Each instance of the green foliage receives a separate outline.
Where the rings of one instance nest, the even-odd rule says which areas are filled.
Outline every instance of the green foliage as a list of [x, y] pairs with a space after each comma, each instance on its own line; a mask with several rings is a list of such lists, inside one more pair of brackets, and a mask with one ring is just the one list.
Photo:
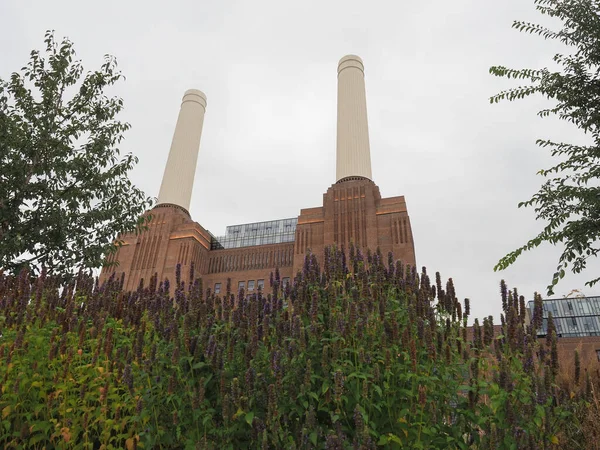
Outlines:
[[105, 92], [123, 77], [118, 71], [115, 59], [107, 55], [100, 69], [86, 73], [76, 57], [72, 42], [66, 39], [56, 43], [52, 32], [46, 32], [46, 52], [32, 51], [27, 65], [7, 80], [0, 80], [0, 266], [18, 273], [19, 267], [28, 266], [34, 269], [45, 266], [55, 274], [68, 274], [80, 267], [99, 267], [105, 254], [115, 249], [113, 239], [120, 232], [131, 231], [142, 225], [147, 218], [138, 219], [151, 204], [143, 193], [132, 185], [126, 175], [138, 161], [130, 153], [119, 159], [119, 146], [129, 125], [118, 120], [117, 116], [124, 106], [121, 98], [108, 97]]
[[[100, 288], [84, 275], [60, 291], [56, 281], [44, 274], [32, 283], [25, 271], [18, 278], [0, 275], [0, 446], [7, 448], [201, 448], [228, 449], [325, 448], [503, 449], [566, 448], [565, 421], [573, 421], [572, 406], [585, 406], [583, 397], [568, 397], [554, 382], [552, 347], [557, 334], [538, 344], [534, 330], [524, 327], [524, 305], [515, 291], [505, 294], [502, 333], [495, 336], [491, 317], [475, 323], [472, 333], [466, 326], [469, 306], [457, 300], [451, 278], [443, 288], [439, 273], [433, 285], [424, 269], [421, 275], [399, 263], [384, 266], [379, 252], [366, 260], [352, 248], [349, 268], [340, 251], [327, 249], [323, 275], [314, 256], [309, 255], [294, 284], [283, 290], [276, 270], [271, 293], [219, 297], [203, 291], [200, 279], [188, 287], [176, 280], [172, 297], [168, 281], [158, 286], [154, 277], [148, 287], [129, 294], [121, 291], [121, 282], [112, 280]], [[580, 435], [568, 448], [586, 448], [585, 436]]]
[[[553, 31], [540, 25], [516, 21], [513, 25], [517, 30], [559, 41], [573, 49], [573, 53], [568, 55], [558, 54], [552, 59], [562, 69], [556, 72], [546, 68], [538, 70], [526, 69], [515, 70], [500, 66], [491, 67], [489, 72], [496, 76], [528, 80], [531, 84], [504, 91], [490, 98], [492, 104], [505, 99], [511, 101], [537, 93], [557, 102], [552, 108], [543, 110], [538, 113], [540, 117], [554, 115], [573, 124], [591, 138], [591, 145], [582, 146], [540, 139], [536, 143], [543, 148], [548, 147], [552, 155], [560, 159], [556, 165], [538, 172], [547, 179], [538, 192], [527, 201], [519, 203], [519, 207], [533, 207], [538, 218], [548, 223], [541, 232], [524, 245], [500, 259], [494, 269], [501, 270], [511, 265], [525, 251], [534, 249], [544, 242], [564, 247], [547, 293], [552, 294], [555, 286], [569, 268], [575, 273], [581, 273], [586, 267], [588, 259], [597, 257], [599, 252], [600, 224], [600, 133], [600, 3], [590, 0], [535, 0], [537, 10], [546, 15], [561, 20], [564, 27], [559, 31]], [[585, 284], [591, 286], [600, 281], [598, 276]]]

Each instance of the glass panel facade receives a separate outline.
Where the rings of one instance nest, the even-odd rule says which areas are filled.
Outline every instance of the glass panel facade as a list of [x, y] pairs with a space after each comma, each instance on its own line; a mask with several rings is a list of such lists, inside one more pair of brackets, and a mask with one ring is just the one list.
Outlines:
[[297, 218], [290, 218], [264, 222], [260, 222], [230, 226], [226, 227], [226, 235], [218, 237], [211, 236], [211, 250], [236, 248], [279, 243], [294, 242], [297, 223]]
[[[548, 300], [543, 300], [543, 322], [542, 329], [538, 330], [538, 336], [545, 336], [547, 332], [547, 321], [548, 313], [552, 313], [553, 318], [556, 328], [558, 337], [571, 337], [600, 336], [600, 297], [582, 297], [575, 298]], [[532, 317], [533, 315], [534, 302], [530, 301], [527, 306]]]

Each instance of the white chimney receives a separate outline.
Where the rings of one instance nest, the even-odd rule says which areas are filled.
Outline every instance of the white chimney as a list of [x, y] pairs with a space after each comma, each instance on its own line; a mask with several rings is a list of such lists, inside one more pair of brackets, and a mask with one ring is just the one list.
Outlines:
[[340, 60], [338, 66], [338, 93], [337, 116], [337, 146], [336, 181], [349, 177], [359, 176], [372, 179], [366, 103], [366, 98], [364, 78], [364, 66], [360, 57], [353, 55], [347, 55]]
[[158, 197], [158, 204], [175, 204], [189, 211], [190, 202], [194, 180], [206, 106], [207, 102], [205, 94], [199, 90], [191, 89], [184, 94], [169, 153]]

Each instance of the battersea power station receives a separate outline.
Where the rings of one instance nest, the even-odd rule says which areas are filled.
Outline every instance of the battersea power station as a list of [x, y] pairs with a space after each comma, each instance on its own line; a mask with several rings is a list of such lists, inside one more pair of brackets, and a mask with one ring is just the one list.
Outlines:
[[193, 263], [196, 276], [202, 276], [204, 287], [222, 293], [229, 278], [233, 290], [243, 288], [250, 293], [263, 286], [277, 267], [284, 284], [292, 279], [302, 267], [307, 250], [313, 252], [321, 264], [325, 246], [334, 245], [347, 249], [351, 243], [365, 251], [379, 248], [384, 255], [391, 251], [395, 258], [415, 266], [415, 253], [412, 232], [405, 198], [401, 196], [383, 198], [372, 177], [363, 62], [358, 56], [347, 55], [338, 62], [336, 176], [324, 194], [322, 204], [300, 209], [296, 217], [226, 227], [226, 236], [216, 237], [189, 216], [189, 208], [207, 101], [205, 94], [198, 90], [189, 90], [184, 94], [156, 206], [150, 211], [152, 218], [146, 231], [119, 236], [122, 245], [108, 260], [119, 264], [106, 267], [101, 273], [101, 282], [113, 275], [124, 278], [124, 290], [135, 290], [144, 279], [146, 285], [155, 272], [160, 280], [174, 280], [177, 263], [181, 265], [181, 279], [186, 282]]

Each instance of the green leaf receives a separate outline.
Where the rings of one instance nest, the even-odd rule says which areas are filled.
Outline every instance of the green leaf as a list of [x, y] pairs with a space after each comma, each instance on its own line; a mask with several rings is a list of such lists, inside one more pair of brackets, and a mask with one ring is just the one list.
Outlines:
[[383, 435], [381, 435], [379, 440], [377, 443], [378, 446], [383, 446], [388, 444], [389, 442], [389, 440], [387, 436]]
[[47, 434], [41, 433], [35, 433], [29, 438], [28, 445], [33, 448], [34, 447], [40, 442], [48, 438]]
[[391, 433], [389, 433], [388, 436], [389, 441], [392, 442], [396, 443], [400, 445], [403, 445], [403, 443], [401, 439], [397, 436]]

